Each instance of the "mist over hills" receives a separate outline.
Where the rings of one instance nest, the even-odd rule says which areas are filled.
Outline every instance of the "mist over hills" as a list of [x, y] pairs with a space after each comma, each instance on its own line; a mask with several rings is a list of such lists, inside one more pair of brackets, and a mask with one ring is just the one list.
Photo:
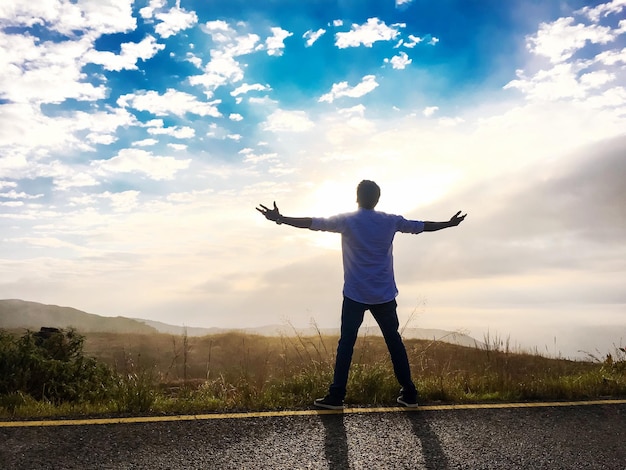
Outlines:
[[[163, 333], [181, 335], [185, 333], [189, 336], [201, 336], [224, 333], [230, 331], [236, 331], [249, 334], [255, 334], [265, 336], [316, 336], [320, 334], [326, 336], [339, 336], [340, 332], [339, 328], [319, 328], [313, 327], [299, 328], [288, 325], [269, 325], [261, 327], [236, 329], [216, 328], [205, 328], [178, 326], [169, 325], [164, 323], [149, 320], [135, 319], [148, 325]], [[482, 343], [465, 334], [440, 329], [406, 328], [401, 329], [402, 336], [407, 339], [413, 339], [436, 340], [469, 347], [482, 346]], [[382, 336], [379, 326], [364, 326], [359, 329], [359, 336]]]
[[[223, 328], [205, 328], [173, 325], [151, 320], [121, 317], [106, 317], [71, 308], [15, 299], [0, 300], [0, 329], [22, 329], [39, 330], [42, 326], [62, 328], [74, 327], [81, 333], [133, 333], [150, 334], [159, 333], [175, 335], [202, 336], [224, 333], [231, 331], [268, 336], [315, 336], [319, 334], [330, 336], [339, 336], [339, 328], [296, 328], [289, 325], [271, 325], [254, 328], [231, 329]], [[466, 334], [437, 329], [405, 328], [401, 331], [404, 338], [413, 339], [437, 340], [459, 345], [473, 347], [483, 345]], [[362, 326], [359, 335], [381, 336], [380, 329], [376, 326]]]

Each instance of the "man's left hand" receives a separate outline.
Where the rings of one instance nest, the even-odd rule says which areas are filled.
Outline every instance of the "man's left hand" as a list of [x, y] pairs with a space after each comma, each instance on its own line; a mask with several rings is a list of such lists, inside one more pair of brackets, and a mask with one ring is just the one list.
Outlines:
[[465, 218], [467, 214], [465, 214], [461, 216], [460, 215], [462, 211], [458, 211], [450, 220], [449, 222], [450, 226], [458, 226]]

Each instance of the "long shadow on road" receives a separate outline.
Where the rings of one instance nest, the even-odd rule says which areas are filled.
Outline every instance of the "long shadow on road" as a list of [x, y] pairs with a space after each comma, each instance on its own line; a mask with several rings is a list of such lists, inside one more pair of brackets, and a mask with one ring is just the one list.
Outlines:
[[350, 468], [348, 450], [348, 445], [343, 412], [336, 414], [320, 414], [320, 418], [325, 430], [325, 439], [324, 446], [326, 459], [331, 469], [346, 469]]
[[[350, 469], [350, 461], [348, 447], [348, 440], [343, 413], [325, 414], [320, 413], [319, 417], [324, 428], [324, 448], [326, 461], [331, 469]], [[448, 468], [448, 460], [437, 435], [433, 429], [428, 413], [416, 412], [410, 412], [405, 415], [411, 424], [413, 434], [420, 441], [425, 470], [439, 470]]]
[[411, 412], [406, 414], [410, 422], [411, 422], [413, 433], [421, 443], [423, 457], [426, 469], [431, 470], [438, 470], [448, 468], [448, 460], [437, 436], [433, 429], [429, 419], [429, 414], [421, 412]]

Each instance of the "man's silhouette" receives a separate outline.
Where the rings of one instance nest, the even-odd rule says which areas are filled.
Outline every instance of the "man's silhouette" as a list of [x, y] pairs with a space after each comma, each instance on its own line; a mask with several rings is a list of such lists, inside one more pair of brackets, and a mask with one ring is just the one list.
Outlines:
[[374, 181], [364, 180], [357, 187], [357, 211], [327, 218], [289, 217], [281, 215], [275, 201], [271, 209], [263, 205], [255, 208], [268, 219], [276, 223], [314, 230], [341, 233], [344, 274], [343, 301], [341, 321], [341, 333], [337, 350], [334, 378], [327, 395], [314, 401], [315, 406], [331, 409], [342, 409], [354, 345], [366, 310], [370, 311], [380, 327], [391, 357], [396, 378], [402, 387], [397, 402], [408, 407], [418, 407], [418, 392], [412, 380], [407, 353], [398, 329], [397, 304], [395, 300], [398, 293], [395, 281], [393, 267], [392, 244], [396, 232], [419, 234], [424, 231], [429, 232], [459, 225], [467, 217], [459, 211], [450, 220], [443, 222], [428, 222], [406, 219], [401, 216], [375, 211], [380, 195], [380, 188]]

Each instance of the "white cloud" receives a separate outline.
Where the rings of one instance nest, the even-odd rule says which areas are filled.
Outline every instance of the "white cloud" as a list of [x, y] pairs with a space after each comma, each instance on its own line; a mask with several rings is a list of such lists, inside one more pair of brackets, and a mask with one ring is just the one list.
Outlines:
[[256, 44], [261, 40], [259, 36], [255, 34], [247, 34], [236, 37], [234, 40], [234, 43], [229, 45], [225, 50], [226, 54], [236, 57], [249, 54], [258, 50], [260, 50], [261, 46]]
[[255, 154], [251, 152], [245, 152], [245, 157], [243, 161], [246, 163], [257, 164], [263, 162], [269, 162], [274, 163], [278, 161], [278, 155], [275, 153], [271, 153]]
[[117, 136], [110, 134], [102, 134], [93, 132], [86, 135], [86, 141], [93, 144], [105, 145], [109, 145], [117, 141]]
[[231, 41], [233, 36], [236, 34], [235, 30], [231, 28], [229, 24], [226, 21], [220, 20], [206, 22], [203, 28], [205, 32], [211, 36], [213, 40], [219, 43], [226, 43]]
[[33, 36], [6, 34], [0, 30], [0, 68], [3, 72], [0, 76], [0, 92], [2, 97], [13, 102], [50, 103], [59, 103], [70, 98], [82, 101], [92, 101], [105, 98], [107, 89], [102, 85], [96, 86], [84, 81], [84, 75], [81, 69], [86, 62], [84, 57], [92, 48], [92, 40], [86, 36], [76, 40], [70, 40], [59, 42], [39, 41]]
[[169, 135], [179, 139], [186, 139], [191, 138], [195, 136], [195, 131], [193, 128], [186, 126], [176, 126], [164, 127], [164, 124], [162, 120], [152, 120], [147, 123], [148, 128], [147, 132], [152, 135]]
[[414, 48], [415, 46], [423, 41], [423, 39], [419, 37], [412, 35], [408, 35], [409, 41], [403, 43], [404, 47], [410, 48]]
[[620, 115], [623, 116], [626, 112], [626, 88], [622, 87], [614, 87], [588, 97], [583, 101], [577, 103], [580, 107], [599, 110], [605, 109], [606, 110], [615, 110], [615, 114], [618, 119]]
[[354, 106], [356, 107], [338, 110], [337, 114], [328, 116], [324, 123], [324, 127], [326, 131], [324, 136], [330, 148], [335, 149], [332, 153], [328, 152], [321, 159], [325, 161], [333, 161], [338, 158], [345, 159], [346, 146], [350, 146], [350, 142], [368, 137], [376, 134], [377, 128], [375, 123], [369, 120], [364, 117], [365, 107]]
[[64, 241], [54, 237], [45, 237], [25, 237], [9, 239], [4, 240], [5, 242], [22, 243], [30, 245], [39, 247], [52, 248], [77, 248], [74, 244]]
[[187, 113], [196, 114], [202, 116], [220, 117], [221, 114], [215, 105], [220, 104], [221, 100], [216, 100], [209, 102], [201, 102], [193, 95], [170, 88], [162, 95], [155, 91], [142, 91], [121, 96], [117, 101], [117, 104], [122, 107], [130, 107], [142, 111], [147, 111], [159, 116], [163, 116], [171, 114], [183, 116]]
[[423, 112], [422, 112], [424, 116], [428, 117], [432, 116], [435, 112], [439, 110], [439, 107], [435, 106], [432, 106], [424, 108]]
[[547, 57], [553, 63], [560, 63], [572, 57], [576, 52], [584, 47], [587, 42], [594, 44], [605, 44], [613, 40], [617, 36], [609, 27], [594, 25], [574, 24], [574, 18], [570, 17], [562, 17], [551, 23], [541, 23], [538, 32], [534, 35], [529, 37], [527, 41], [527, 48], [533, 53]]
[[459, 117], [453, 117], [455, 118], [447, 117], [443, 117], [438, 120], [438, 122], [441, 126], [448, 127], [454, 127], [466, 121], [463, 118]]
[[[58, 103], [71, 98], [84, 101], [98, 100], [106, 96], [106, 87], [90, 83], [82, 68], [89, 63], [90, 59], [99, 55], [94, 46], [95, 42], [101, 35], [127, 32], [136, 28], [136, 21], [132, 14], [132, 0], [81, 1], [57, 0], [52, 2], [39, 1], [23, 2], [1, 2], [0, 15], [3, 30], [0, 34], [0, 71], [0, 88], [4, 97], [14, 102], [22, 102], [26, 99], [35, 103]], [[133, 59], [149, 56], [154, 45], [143, 42], [138, 45], [126, 45], [114, 69], [129, 67]], [[10, 27], [32, 26], [38, 24], [45, 33], [39, 36], [23, 34], [6, 34]], [[47, 37], [54, 37], [58, 32], [64, 39], [48, 40]], [[99, 62], [109, 61], [111, 57], [106, 57]]]
[[219, 126], [215, 123], [211, 123], [208, 128], [207, 137], [218, 139], [225, 139], [228, 132], [225, 128]]
[[288, 167], [281, 163], [277, 163], [275, 166], [271, 167], [268, 171], [269, 174], [273, 176], [283, 176], [295, 173], [296, 171], [297, 170], [291, 167]]
[[362, 45], [368, 47], [372, 47], [373, 43], [379, 41], [389, 41], [395, 39], [399, 33], [398, 29], [388, 26], [377, 18], [369, 18], [365, 24], [361, 25], [353, 24], [349, 32], [340, 32], [336, 33], [336, 46], [340, 48], [355, 47]]
[[[582, 23], [574, 24], [574, 18], [566, 17], [553, 22], [540, 24], [538, 32], [534, 35], [527, 37], [527, 48], [533, 54], [548, 57], [551, 67], [528, 74], [525, 70], [517, 70], [517, 78], [505, 85], [504, 89], [516, 89], [522, 92], [528, 101], [543, 101], [572, 100], [582, 107], [598, 108], [600, 106], [617, 109], [623, 105], [621, 87], [606, 89], [614, 82], [621, 82], [624, 78], [624, 70], [620, 65], [626, 62], [626, 49], [605, 49], [596, 55], [591, 57], [583, 52], [578, 54], [588, 43], [604, 45], [612, 41], [621, 33], [620, 29], [597, 24], [587, 25]], [[615, 4], [610, 8], [605, 11], [611, 11]]]
[[605, 65], [615, 65], [619, 63], [626, 64], [626, 48], [619, 50], [613, 50], [605, 51], [597, 55], [595, 59], [599, 62]]
[[166, 199], [169, 201], [179, 203], [189, 203], [196, 202], [200, 199], [205, 199], [209, 195], [213, 193], [213, 189], [206, 189], [204, 190], [198, 190], [187, 192], [172, 193], [168, 195]]
[[195, 12], [189, 12], [177, 6], [165, 12], [159, 12], [154, 15], [157, 19], [161, 21], [155, 28], [156, 33], [162, 37], [167, 38], [176, 34], [181, 31], [189, 28], [196, 24], [198, 20], [197, 16]]
[[355, 106], [347, 108], [340, 109], [338, 110], [339, 114], [344, 115], [353, 115], [364, 116], [364, 114], [366, 109], [364, 105], [360, 104]]
[[562, 63], [556, 65], [549, 70], [544, 70], [537, 72], [533, 77], [527, 77], [522, 69], [517, 71], [518, 79], [511, 81], [505, 85], [504, 89], [515, 88], [523, 92], [528, 100], [543, 100], [547, 101], [570, 98], [583, 98], [585, 95], [585, 89], [579, 83], [577, 77], [578, 68], [569, 63]]
[[144, 61], [149, 59], [165, 48], [165, 45], [157, 43], [155, 37], [148, 36], [138, 43], [121, 43], [121, 54], [115, 54], [109, 51], [99, 51], [93, 50], [88, 52], [85, 56], [86, 59], [93, 63], [102, 65], [107, 70], [117, 71], [124, 70], [137, 70], [137, 61], [140, 59]]
[[51, 177], [57, 179], [69, 173], [67, 168], [60, 169], [57, 173], [56, 168], [49, 165], [43, 165], [39, 162], [58, 153], [67, 158], [95, 150], [92, 144], [111, 142], [115, 140], [115, 134], [118, 128], [137, 124], [135, 118], [126, 110], [115, 108], [108, 112], [69, 112], [62, 116], [44, 116], [39, 106], [22, 104], [4, 104], [0, 116], [0, 154], [4, 154], [0, 161], [0, 177], [14, 175], [18, 178], [29, 177]]
[[232, 113], [229, 115], [229, 119], [233, 121], [241, 121], [244, 119], [242, 115], [237, 113]]
[[265, 97], [250, 97], [249, 100], [250, 103], [259, 105], [268, 106], [273, 105], [278, 103], [277, 101], [272, 99], [268, 96], [263, 96]]
[[248, 54], [257, 50], [260, 37], [255, 34], [244, 33], [240, 34], [227, 23], [221, 20], [207, 22], [202, 26], [202, 30], [211, 37], [215, 44], [210, 53], [211, 58], [205, 67], [203, 75], [190, 76], [189, 80], [192, 85], [202, 85], [206, 90], [207, 97], [211, 95], [215, 89], [227, 84], [241, 81], [244, 75], [242, 66], [236, 58], [240, 56]]
[[393, 69], [403, 70], [408, 65], [412, 63], [412, 59], [409, 59], [407, 54], [404, 52], [400, 52], [399, 55], [394, 56], [390, 59], [385, 59], [384, 62], [387, 63], [391, 63]]
[[131, 144], [133, 146], [145, 147], [146, 146], [152, 146], [156, 145], [159, 141], [156, 139], [151, 138], [147, 138], [139, 141], [136, 141]]
[[168, 143], [167, 146], [167, 147], [171, 148], [176, 151], [183, 151], [187, 149], [188, 147], [187, 145], [183, 144], [172, 143]]
[[18, 186], [16, 182], [8, 181], [1, 181], [0, 179], [0, 190], [4, 189], [5, 188], [15, 188]]
[[202, 59], [191, 52], [187, 52], [184, 59], [191, 63], [196, 67], [199, 69], [202, 67]]
[[304, 111], [292, 111], [278, 110], [269, 115], [262, 127], [265, 130], [275, 132], [301, 132], [309, 130], [314, 127], [314, 123], [312, 122]]
[[136, 21], [132, 13], [133, 0], [111, 0], [74, 2], [69, 0], [58, 0], [54, 1], [36, 1], [0, 2], [0, 16], [5, 24], [31, 26], [38, 24], [44, 25], [49, 29], [68, 36], [73, 36], [76, 31], [88, 31], [94, 33], [96, 37], [101, 34], [110, 34], [129, 31], [135, 29]]
[[172, 180], [178, 171], [188, 168], [191, 160], [178, 160], [172, 157], [167, 157], [155, 156], [150, 152], [139, 149], [121, 149], [115, 157], [107, 160], [93, 161], [90, 165], [100, 173], [136, 173], [143, 174], [148, 177], [155, 180]]
[[598, 70], [587, 73], [581, 75], [579, 79], [582, 86], [586, 88], [598, 88], [611, 82], [616, 80], [616, 75], [612, 73], [605, 70]]
[[231, 96], [237, 96], [241, 94], [246, 94], [251, 91], [267, 91], [272, 89], [269, 86], [260, 84], [253, 84], [251, 85], [244, 83], [231, 92]]
[[[202, 28], [204, 32], [210, 36], [217, 45], [216, 52], [222, 53], [232, 57], [248, 54], [256, 50], [260, 38], [257, 34], [245, 33], [239, 33], [226, 22], [221, 20], [211, 21], [204, 24]], [[239, 23], [236, 25], [240, 26], [243, 24]]]
[[192, 85], [202, 85], [211, 93], [216, 89], [228, 83], [235, 83], [242, 80], [244, 75], [242, 67], [239, 63], [233, 56], [221, 51], [211, 51], [211, 61], [205, 67], [204, 74], [192, 76], [188, 79]]
[[125, 191], [116, 193], [107, 192], [97, 195], [101, 198], [109, 201], [112, 207], [115, 212], [127, 212], [135, 209], [138, 205], [138, 197], [141, 192], [134, 190]]
[[326, 33], [325, 29], [320, 28], [316, 31], [315, 32], [311, 30], [306, 31], [303, 35], [303, 37], [306, 41], [306, 47], [311, 47], [322, 35]]
[[397, 7], [398, 7], [402, 6], [407, 5], [413, 2], [413, 0], [395, 0], [396, 6]]
[[139, 10], [140, 16], [145, 19], [149, 19], [153, 17], [155, 10], [163, 8], [166, 4], [166, 0], [150, 0], [148, 6], [144, 7]]
[[273, 34], [272, 36], [266, 39], [267, 54], [273, 56], [280, 56], [283, 54], [284, 44], [284, 40], [294, 34], [279, 27], [272, 27], [271, 30]]
[[600, 21], [601, 17], [606, 17], [612, 14], [617, 14], [622, 12], [626, 6], [626, 1], [622, 0], [613, 0], [606, 3], [600, 4], [594, 7], [586, 6], [579, 10], [574, 13], [581, 14], [587, 16], [591, 21], [596, 22]]
[[363, 77], [362, 81], [354, 87], [350, 87], [347, 82], [342, 82], [334, 84], [333, 85], [330, 92], [321, 96], [318, 101], [332, 103], [335, 99], [346, 96], [347, 97], [355, 98], [363, 96], [374, 90], [378, 85], [378, 84], [374, 75], [368, 75]]
[[[11, 191], [0, 193], [0, 198], [15, 199], [37, 199], [43, 197], [43, 194], [40, 194], [34, 195], [23, 192], [18, 192], [14, 190], [11, 190]], [[2, 187], [0, 184], [0, 188]]]
[[50, 166], [52, 171], [48, 170], [48, 172], [54, 179], [54, 186], [60, 190], [65, 190], [73, 188], [79, 188], [95, 186], [101, 184], [90, 174], [68, 166], [62, 165], [57, 162], [53, 162], [56, 163]]
[[344, 23], [343, 22], [341, 19], [337, 19], [333, 21], [332, 24], [335, 27], [339, 27], [343, 26]]

